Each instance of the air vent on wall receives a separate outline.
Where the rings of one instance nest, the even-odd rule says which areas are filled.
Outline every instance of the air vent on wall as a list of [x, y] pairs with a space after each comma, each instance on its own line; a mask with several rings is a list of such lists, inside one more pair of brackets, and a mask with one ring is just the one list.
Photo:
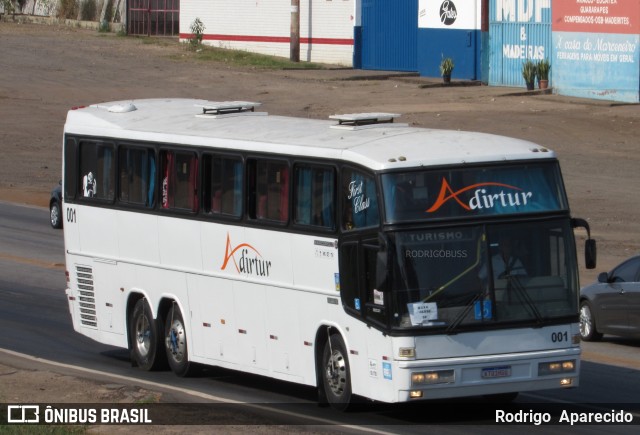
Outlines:
[[91, 267], [82, 265], [75, 265], [78, 290], [78, 302], [81, 321], [82, 325], [97, 328], [97, 321], [95, 295], [93, 272]]

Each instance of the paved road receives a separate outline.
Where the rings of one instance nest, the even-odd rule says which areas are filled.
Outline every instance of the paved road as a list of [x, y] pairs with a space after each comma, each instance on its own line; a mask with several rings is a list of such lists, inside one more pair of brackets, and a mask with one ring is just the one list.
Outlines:
[[[46, 209], [20, 206], [0, 202], [0, 330], [0, 348], [95, 371], [91, 376], [109, 382], [108, 374], [119, 377], [117, 382], [128, 382], [169, 387], [172, 398], [185, 402], [216, 398], [229, 401], [275, 403], [278, 424], [290, 424], [302, 414], [317, 420], [307, 420], [306, 424], [334, 422], [347, 417], [347, 423], [375, 425], [376, 429], [397, 432], [399, 424], [403, 433], [419, 433], [427, 425], [436, 423], [485, 425], [493, 423], [493, 415], [475, 399], [430, 404], [437, 416], [424, 414], [424, 406], [407, 405], [396, 407], [373, 406], [345, 417], [317, 407], [314, 389], [226, 370], [208, 369], [194, 379], [178, 379], [171, 372], [148, 373], [131, 368], [126, 351], [99, 344], [75, 333], [72, 329], [64, 292], [65, 283], [63, 261], [62, 231], [50, 229]], [[640, 386], [640, 343], [606, 337], [604, 343], [585, 343], [580, 389], [523, 393], [517, 400], [514, 409], [545, 409], [549, 406], [566, 406], [571, 403], [593, 403], [596, 409], [607, 411], [614, 406], [621, 409], [637, 409]], [[70, 367], [44, 365], [34, 359], [20, 363], [28, 368], [75, 373]], [[256, 408], [253, 422], [262, 422], [275, 410]], [[15, 364], [15, 357], [0, 352], [0, 363]], [[243, 412], [243, 407], [237, 406], [223, 412]], [[616, 427], [613, 432], [626, 433], [628, 427]], [[450, 427], [450, 433], [461, 433], [459, 428]], [[477, 407], [475, 412], [468, 412], [468, 407]], [[194, 394], [184, 394], [185, 389], [192, 390]], [[202, 412], [212, 411], [205, 407]]]

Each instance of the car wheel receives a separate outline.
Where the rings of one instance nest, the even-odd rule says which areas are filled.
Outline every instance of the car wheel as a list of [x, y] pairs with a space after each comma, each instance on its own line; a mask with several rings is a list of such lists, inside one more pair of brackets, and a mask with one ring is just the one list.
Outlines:
[[57, 201], [53, 201], [50, 205], [50, 222], [51, 226], [55, 229], [62, 229], [62, 218], [61, 214], [62, 214], [60, 205]]
[[596, 322], [590, 304], [586, 301], [582, 301], [580, 307], [580, 312], [579, 323], [580, 333], [582, 340], [587, 341], [597, 341], [601, 339], [603, 334], [598, 332], [596, 328]]

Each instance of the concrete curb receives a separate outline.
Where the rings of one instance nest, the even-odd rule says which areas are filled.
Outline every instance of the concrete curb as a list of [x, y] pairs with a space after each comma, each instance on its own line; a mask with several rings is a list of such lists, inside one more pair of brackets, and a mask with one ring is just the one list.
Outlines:
[[[0, 21], [8, 22], [25, 23], [34, 24], [57, 25], [66, 26], [72, 28], [79, 28], [100, 31], [100, 23], [97, 21], [87, 21], [67, 19], [62, 19], [55, 17], [37, 16], [21, 14], [9, 15], [4, 14], [0, 17]], [[108, 23], [110, 32], [120, 32], [124, 30], [124, 23]]]

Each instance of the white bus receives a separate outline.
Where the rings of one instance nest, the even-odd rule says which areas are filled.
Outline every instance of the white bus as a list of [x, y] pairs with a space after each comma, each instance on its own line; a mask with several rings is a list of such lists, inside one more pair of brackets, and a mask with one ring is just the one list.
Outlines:
[[[578, 386], [580, 363], [578, 319], [578, 264], [573, 228], [589, 228], [584, 220], [571, 217], [557, 157], [550, 150], [534, 143], [488, 134], [415, 128], [393, 121], [397, 115], [382, 113], [335, 115], [326, 121], [268, 115], [254, 110], [258, 103], [170, 99], [153, 99], [104, 103], [70, 110], [65, 124], [63, 157], [64, 231], [69, 306], [75, 330], [99, 342], [130, 349], [132, 363], [148, 371], [168, 367], [181, 377], [201, 363], [317, 387], [320, 399], [344, 410], [356, 395], [377, 401], [399, 402], [478, 395], [510, 400], [522, 391]], [[585, 245], [585, 267], [595, 267], [595, 241], [588, 236]], [[501, 260], [510, 251], [516, 260]]]

